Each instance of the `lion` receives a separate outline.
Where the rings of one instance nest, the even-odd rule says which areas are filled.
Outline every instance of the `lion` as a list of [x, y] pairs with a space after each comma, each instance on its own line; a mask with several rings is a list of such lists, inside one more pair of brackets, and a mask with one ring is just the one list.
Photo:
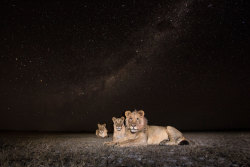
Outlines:
[[115, 143], [115, 145], [120, 146], [134, 146], [147, 145], [147, 119], [141, 114], [144, 114], [140, 111], [131, 113], [130, 111], [127, 111], [125, 112], [126, 120], [125, 119], [126, 124], [125, 137]]
[[106, 124], [105, 123], [103, 124], [98, 124], [98, 130], [97, 128], [96, 133], [97, 137], [99, 137], [103, 138], [108, 137], [108, 130], [106, 128]]
[[104, 144], [108, 145], [112, 145], [119, 141], [125, 137], [125, 127], [124, 122], [125, 118], [123, 116], [120, 118], [113, 117], [112, 120], [114, 124], [113, 123], [114, 128], [113, 139], [111, 142], [105, 142]]
[[136, 111], [136, 110], [132, 112], [131, 111], [127, 111], [125, 112], [127, 129], [126, 134], [123, 141], [120, 141], [116, 144], [119, 146], [129, 146], [150, 145], [180, 145], [189, 144], [188, 140], [184, 137], [182, 133], [175, 128], [171, 126], [151, 126], [147, 125], [147, 120], [144, 115], [145, 115], [144, 111], [142, 110]]

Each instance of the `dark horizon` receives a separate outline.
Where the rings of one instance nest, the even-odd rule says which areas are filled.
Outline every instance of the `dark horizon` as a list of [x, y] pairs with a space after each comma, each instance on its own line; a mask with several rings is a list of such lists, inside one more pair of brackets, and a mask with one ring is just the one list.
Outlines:
[[69, 131], [93, 132], [97, 127], [97, 123], [107, 123], [110, 131], [112, 127], [112, 116], [119, 117], [123, 115], [126, 110], [144, 110], [149, 123], [154, 125], [173, 126], [183, 131], [222, 130], [249, 130], [250, 93], [250, 65], [249, 57], [250, 49], [249, 12], [247, 6], [247, 1], [199, 1], [191, 0], [163, 1], [155, 2], [146, 0], [132, 1], [71, 1], [5, 1], [1, 2], [0, 21], [1, 25], [0, 30], [1, 37], [0, 44], [0, 130], [29, 131]]
[[[56, 131], [48, 130], [3, 130], [5, 129], [0, 130], [0, 133], [5, 134], [14, 134], [12, 135], [21, 134], [23, 135], [28, 134], [66, 134], [94, 134], [96, 129], [98, 129], [98, 127], [94, 130], [88, 130], [90, 131], [82, 130], [84, 131], [78, 130], [74, 130], [64, 131], [60, 130]], [[185, 130], [181, 130], [182, 133], [203, 133], [209, 134], [210, 133], [231, 133], [240, 133], [249, 132], [250, 130], [249, 128], [242, 128], [240, 129], [205, 129]], [[113, 124], [109, 123], [111, 124], [107, 125], [108, 134], [111, 135], [112, 135], [113, 131]]]

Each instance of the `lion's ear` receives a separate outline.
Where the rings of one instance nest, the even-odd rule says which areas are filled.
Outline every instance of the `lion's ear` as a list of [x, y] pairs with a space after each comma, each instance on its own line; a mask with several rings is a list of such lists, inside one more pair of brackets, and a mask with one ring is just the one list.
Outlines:
[[125, 116], [128, 117], [131, 113], [131, 111], [125, 111]]
[[143, 117], [145, 114], [143, 110], [140, 110], [138, 111], [139, 115]]
[[122, 116], [121, 118], [123, 122], [125, 118]]
[[116, 117], [112, 117], [112, 121], [115, 122], [116, 121]]

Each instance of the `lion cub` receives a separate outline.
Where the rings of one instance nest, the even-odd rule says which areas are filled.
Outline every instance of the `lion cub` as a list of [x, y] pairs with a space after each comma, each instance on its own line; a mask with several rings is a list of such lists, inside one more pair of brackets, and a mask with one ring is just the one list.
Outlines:
[[97, 128], [96, 133], [97, 137], [102, 137], [103, 138], [108, 137], [108, 130], [106, 128], [106, 124], [98, 124], [98, 130]]
[[124, 123], [125, 118], [123, 117], [119, 118], [113, 117], [112, 120], [114, 124], [113, 123], [114, 128], [113, 139], [111, 142], [105, 142], [104, 144], [108, 145], [112, 145], [124, 138], [125, 136], [126, 131]]

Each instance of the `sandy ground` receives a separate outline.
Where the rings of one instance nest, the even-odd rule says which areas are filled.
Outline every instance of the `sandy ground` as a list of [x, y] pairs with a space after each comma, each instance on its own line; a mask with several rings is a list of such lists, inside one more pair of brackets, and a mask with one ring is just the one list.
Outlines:
[[0, 133], [0, 166], [67, 166], [124, 166], [206, 166], [250, 166], [250, 132], [193, 133], [183, 133], [186, 137], [194, 142], [194, 144], [186, 146], [147, 146], [139, 147], [123, 148], [108, 146], [104, 146], [102, 142], [111, 140], [111, 137], [104, 139], [96, 138], [94, 134], [84, 134], [47, 133], [8, 133]]

